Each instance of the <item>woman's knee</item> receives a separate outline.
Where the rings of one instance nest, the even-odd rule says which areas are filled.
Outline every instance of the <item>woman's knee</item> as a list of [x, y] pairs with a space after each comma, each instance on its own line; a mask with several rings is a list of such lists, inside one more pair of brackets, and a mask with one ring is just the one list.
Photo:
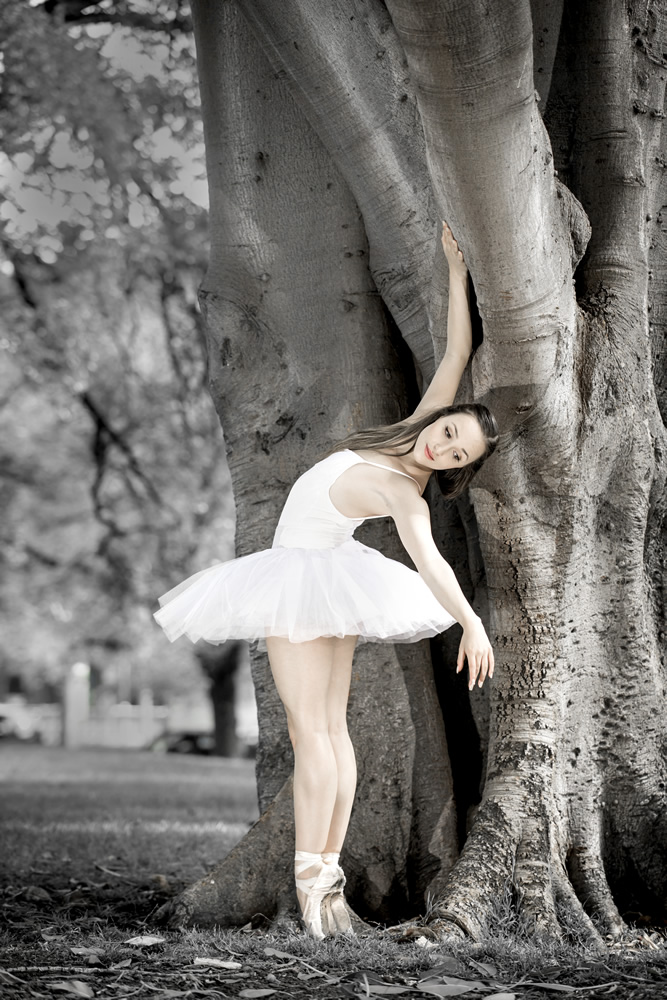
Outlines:
[[290, 740], [294, 749], [299, 744], [300, 746], [317, 745], [331, 742], [328, 725], [326, 719], [315, 719], [306, 712], [303, 716], [288, 712], [288, 731]]
[[329, 722], [328, 727], [328, 733], [332, 744], [336, 748], [351, 745], [351, 742], [346, 720], [337, 719]]

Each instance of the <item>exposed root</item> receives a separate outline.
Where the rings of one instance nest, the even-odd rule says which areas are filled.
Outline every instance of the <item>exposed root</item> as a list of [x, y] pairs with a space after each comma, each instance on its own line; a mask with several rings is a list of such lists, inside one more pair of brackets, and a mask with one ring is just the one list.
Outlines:
[[561, 922], [569, 936], [579, 938], [587, 948], [605, 951], [605, 944], [601, 936], [582, 905], [564, 868], [557, 868], [553, 874], [554, 886], [557, 909]]
[[465, 939], [465, 933], [457, 926], [444, 920], [432, 919], [425, 923], [418, 920], [412, 919], [384, 929], [384, 933], [390, 936], [398, 942], [405, 942], [414, 941], [420, 938], [425, 938], [429, 941], [441, 944], [445, 941], [455, 940], [460, 941]]
[[613, 900], [599, 853], [586, 845], [581, 845], [571, 849], [567, 861], [569, 876], [578, 897], [586, 911], [596, 920], [603, 932], [615, 938], [622, 936], [627, 929]]
[[285, 932], [291, 934], [299, 933], [299, 931], [303, 931], [303, 927], [298, 917], [296, 910], [294, 908], [281, 910], [275, 915], [274, 919], [270, 922], [269, 929], [272, 933], [281, 933]]
[[345, 899], [345, 907], [351, 922], [352, 930], [357, 936], [363, 936], [371, 933], [375, 930], [371, 925], [365, 922], [349, 905]]
[[203, 878], [185, 889], [181, 894], [158, 911], [157, 917], [171, 927], [212, 927], [243, 926], [260, 914], [268, 921], [295, 906], [292, 864], [292, 853], [285, 851], [284, 845], [294, 841], [291, 778], [283, 787], [268, 808], [243, 838], [221, 862]]
[[488, 918], [497, 902], [503, 895], [507, 881], [513, 871], [518, 832], [513, 829], [500, 805], [488, 799], [480, 807], [476, 815], [473, 827], [461, 855], [429, 920], [429, 924], [436, 923], [444, 933], [459, 933], [477, 942], [482, 938]]
[[[462, 854], [428, 920], [429, 931], [438, 940], [466, 937], [479, 942], [501, 920], [500, 909], [503, 899], [512, 907], [521, 932], [548, 945], [561, 944], [565, 938], [575, 939], [598, 951], [608, 946], [602, 935], [621, 936], [626, 929], [611, 896], [600, 857], [588, 847], [570, 851], [567, 870], [547, 806], [524, 813], [520, 827], [510, 819], [515, 813], [496, 801], [486, 800], [480, 807]], [[424, 933], [424, 927], [402, 929], [402, 939]], [[508, 887], [512, 895], [511, 903], [508, 897]]]
[[547, 861], [523, 858], [517, 861], [514, 874], [514, 884], [520, 921], [526, 933], [547, 943], [562, 941], [562, 933], [556, 910], [552, 878], [552, 865]]

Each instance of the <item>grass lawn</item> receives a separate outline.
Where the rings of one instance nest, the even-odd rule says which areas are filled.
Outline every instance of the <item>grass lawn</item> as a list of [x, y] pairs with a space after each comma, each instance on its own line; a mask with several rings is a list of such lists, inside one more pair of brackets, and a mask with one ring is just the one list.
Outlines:
[[661, 934], [638, 933], [603, 955], [590, 955], [574, 946], [543, 949], [521, 935], [501, 905], [493, 933], [484, 944], [461, 943], [448, 948], [425, 941], [402, 943], [380, 929], [356, 940], [333, 939], [317, 945], [298, 930], [166, 931], [153, 918], [163, 901], [203, 874], [239, 840], [257, 816], [252, 762], [187, 756], [99, 750], [77, 752], [0, 743], [0, 851], [2, 922], [0, 937], [0, 996], [4, 998], [80, 996], [119, 1000], [126, 998], [273, 997], [321, 998], [356, 996], [469, 996], [483, 1000], [533, 1000], [570, 994], [575, 997], [614, 996], [615, 1000], [667, 999], [667, 954]]

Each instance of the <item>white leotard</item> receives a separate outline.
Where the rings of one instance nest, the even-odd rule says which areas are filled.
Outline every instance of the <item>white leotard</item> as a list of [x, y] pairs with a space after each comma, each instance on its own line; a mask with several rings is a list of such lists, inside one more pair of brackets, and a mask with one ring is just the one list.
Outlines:
[[375, 515], [355, 519], [344, 516], [334, 505], [329, 492], [333, 484], [344, 471], [356, 464], [365, 463], [386, 469], [411, 479], [421, 489], [418, 482], [406, 473], [392, 467], [366, 459], [351, 450], [347, 449], [333, 454], [314, 465], [295, 482], [284, 505], [273, 539], [273, 547], [333, 548], [350, 539], [355, 529], [366, 520], [389, 516]]
[[189, 578], [160, 598], [161, 608], [154, 616], [171, 641], [185, 634], [194, 642], [203, 639], [216, 644], [230, 639], [264, 639], [270, 636], [286, 638], [295, 643], [326, 637], [358, 636], [361, 641], [411, 642], [438, 634], [454, 622], [416, 571], [352, 537], [354, 531], [366, 518], [348, 518], [336, 509], [329, 495], [330, 487], [347, 468], [365, 462], [414, 479], [399, 469], [365, 459], [349, 449], [332, 454], [308, 470], [292, 487], [279, 520], [272, 547], [209, 567]]

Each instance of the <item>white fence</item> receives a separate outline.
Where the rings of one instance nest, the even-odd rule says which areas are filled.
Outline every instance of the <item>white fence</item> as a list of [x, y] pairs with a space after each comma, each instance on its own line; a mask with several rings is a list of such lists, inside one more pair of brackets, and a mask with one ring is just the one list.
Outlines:
[[[107, 697], [91, 704], [90, 672], [87, 664], [77, 663], [70, 668], [64, 684], [62, 704], [27, 705], [21, 698], [0, 705], [0, 734], [13, 735], [23, 739], [38, 739], [47, 746], [86, 747], [109, 747], [137, 749], [146, 747], [163, 734], [176, 733], [204, 734], [213, 733], [214, 723], [212, 704], [203, 690], [189, 698], [182, 698], [167, 706], [154, 706], [151, 689], [144, 689], [139, 693], [139, 704], [117, 703]], [[257, 720], [252, 685], [248, 671], [239, 678], [235, 708], [237, 735], [242, 744], [255, 744], [257, 739]]]

